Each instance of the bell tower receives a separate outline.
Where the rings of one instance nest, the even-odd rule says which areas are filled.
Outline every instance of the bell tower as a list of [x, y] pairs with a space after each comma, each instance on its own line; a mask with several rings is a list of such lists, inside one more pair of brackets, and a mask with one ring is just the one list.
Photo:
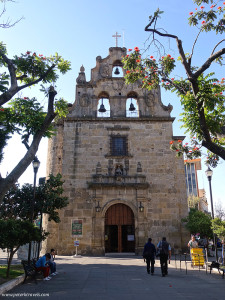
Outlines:
[[[87, 254], [102, 255], [108, 252], [114, 252], [140, 254], [146, 241], [150, 235], [156, 244], [165, 235], [173, 248], [180, 249], [186, 244], [186, 236], [181, 224], [181, 219], [188, 214], [184, 167], [183, 159], [176, 159], [169, 146], [169, 141], [183, 138], [173, 136], [172, 124], [175, 119], [171, 117], [172, 105], [164, 106], [161, 100], [160, 88], [150, 91], [143, 89], [141, 81], [131, 85], [126, 85], [124, 77], [126, 71], [122, 67], [122, 58], [127, 54], [126, 48], [110, 47], [108, 56], [104, 58], [97, 56], [96, 65], [91, 71], [91, 80], [86, 82], [85, 69], [82, 64], [76, 82], [75, 101], [67, 118], [56, 125], [57, 133], [49, 143], [48, 160], [48, 173], [63, 173], [65, 194], [69, 199], [69, 204], [64, 210], [60, 211], [61, 223], [57, 224], [45, 221], [45, 229], [51, 233], [46, 243], [46, 250], [53, 246], [57, 249], [59, 254], [74, 254], [74, 239], [78, 238], [80, 242], [78, 251], [83, 255]], [[78, 237], [73, 224], [81, 224]]]

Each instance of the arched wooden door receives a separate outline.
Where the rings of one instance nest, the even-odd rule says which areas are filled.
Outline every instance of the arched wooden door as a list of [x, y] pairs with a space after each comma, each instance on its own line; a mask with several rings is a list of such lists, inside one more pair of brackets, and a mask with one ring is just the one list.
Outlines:
[[135, 252], [135, 242], [134, 219], [134, 215], [132, 210], [127, 205], [119, 203], [111, 206], [106, 212], [105, 217], [105, 252]]

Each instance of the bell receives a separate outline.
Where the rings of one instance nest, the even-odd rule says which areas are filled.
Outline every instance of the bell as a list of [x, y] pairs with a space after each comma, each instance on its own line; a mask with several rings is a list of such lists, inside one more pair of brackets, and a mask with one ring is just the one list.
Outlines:
[[102, 113], [106, 112], [106, 110], [103, 103], [100, 105], [100, 107], [98, 111]]
[[129, 111], [134, 111], [135, 109], [135, 108], [132, 102], [131, 102], [130, 106]]
[[115, 75], [119, 75], [120, 73], [118, 67], [116, 67], [116, 69], [114, 73]]

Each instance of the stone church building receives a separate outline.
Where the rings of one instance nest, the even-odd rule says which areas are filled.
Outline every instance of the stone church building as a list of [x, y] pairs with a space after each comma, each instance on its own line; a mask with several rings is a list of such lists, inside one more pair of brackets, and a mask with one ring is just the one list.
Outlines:
[[69, 205], [60, 212], [61, 223], [57, 224], [50, 222], [45, 217], [43, 227], [51, 233], [43, 246], [48, 252], [50, 248], [56, 248], [59, 255], [71, 255], [75, 253], [74, 241], [79, 240], [78, 254], [87, 255], [101, 255], [112, 252], [141, 254], [148, 237], [152, 237], [155, 244], [165, 235], [174, 250], [179, 250], [187, 244], [187, 235], [180, 220], [188, 214], [184, 167], [183, 159], [177, 159], [170, 149], [170, 141], [182, 138], [173, 136], [172, 124], [175, 119], [171, 117], [172, 105], [165, 106], [161, 101], [160, 88], [150, 92], [141, 88], [141, 82], [126, 86], [124, 78], [125, 71], [122, 67], [122, 56], [126, 55], [126, 48], [112, 47], [109, 51], [109, 55], [105, 58], [98, 56], [96, 60], [96, 65], [91, 71], [91, 81], [86, 81], [85, 70], [82, 65], [77, 81], [75, 101], [67, 118], [56, 125], [57, 133], [49, 142], [47, 174], [51, 173], [55, 174], [59, 173], [63, 174], [65, 195], [69, 197]]

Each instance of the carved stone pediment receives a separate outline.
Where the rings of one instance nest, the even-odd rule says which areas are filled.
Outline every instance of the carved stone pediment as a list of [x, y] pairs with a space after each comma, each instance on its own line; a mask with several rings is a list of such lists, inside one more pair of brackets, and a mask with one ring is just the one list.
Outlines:
[[81, 107], [85, 107], [89, 106], [91, 102], [90, 97], [88, 94], [85, 93], [81, 95], [79, 101], [79, 103]]
[[108, 77], [109, 77], [109, 68], [108, 64], [105, 63], [101, 65], [100, 69], [99, 73], [100, 72], [101, 77], [105, 78]]

